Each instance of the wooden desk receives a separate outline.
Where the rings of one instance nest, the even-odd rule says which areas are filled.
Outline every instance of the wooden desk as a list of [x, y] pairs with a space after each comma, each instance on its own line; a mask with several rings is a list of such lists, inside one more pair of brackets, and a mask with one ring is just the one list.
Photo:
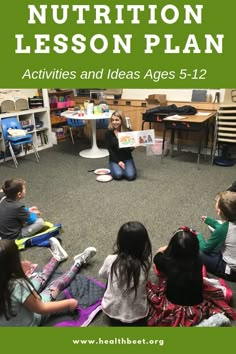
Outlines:
[[[184, 116], [180, 119], [170, 116], [163, 119], [164, 127], [163, 132], [162, 155], [161, 159], [163, 162], [164, 152], [164, 148], [166, 133], [167, 130], [171, 130], [171, 157], [173, 152], [173, 147], [175, 136], [175, 132], [176, 130], [181, 133], [181, 131], [193, 131], [198, 132], [199, 136], [198, 145], [198, 153], [197, 164], [199, 169], [200, 156], [201, 150], [203, 132], [206, 131], [206, 135], [205, 148], [207, 149], [208, 142], [209, 128], [209, 123], [212, 118], [216, 116], [216, 111], [208, 112], [200, 112], [195, 115], [188, 116]], [[201, 113], [205, 113], [202, 116]]]

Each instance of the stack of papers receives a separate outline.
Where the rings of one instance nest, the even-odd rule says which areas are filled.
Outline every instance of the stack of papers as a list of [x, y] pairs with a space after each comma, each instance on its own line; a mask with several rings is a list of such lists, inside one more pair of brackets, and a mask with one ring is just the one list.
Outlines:
[[186, 118], [186, 116], [178, 115], [174, 115], [164, 118], [164, 120], [180, 120]]

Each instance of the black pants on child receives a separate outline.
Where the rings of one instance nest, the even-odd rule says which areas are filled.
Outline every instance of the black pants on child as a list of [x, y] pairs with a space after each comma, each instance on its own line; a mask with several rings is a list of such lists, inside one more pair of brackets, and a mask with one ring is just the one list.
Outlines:
[[200, 255], [201, 259], [207, 270], [209, 272], [221, 278], [225, 279], [229, 281], [236, 282], [236, 272], [229, 268], [229, 267], [222, 257], [222, 253], [220, 251], [217, 251], [208, 253], [200, 252]]

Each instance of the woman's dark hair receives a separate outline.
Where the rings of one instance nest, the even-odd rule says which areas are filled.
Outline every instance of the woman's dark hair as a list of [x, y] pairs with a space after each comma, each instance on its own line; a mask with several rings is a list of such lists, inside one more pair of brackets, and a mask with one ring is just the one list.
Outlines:
[[0, 315], [5, 315], [6, 319], [9, 319], [17, 315], [13, 310], [11, 297], [12, 289], [10, 285], [10, 281], [13, 281], [19, 279], [23, 279], [27, 280], [27, 284], [29, 283], [32, 285], [28, 278], [26, 276], [23, 270], [21, 265], [20, 254], [14, 240], [3, 239], [5, 240], [0, 240]]
[[147, 279], [148, 274], [151, 264], [152, 254], [151, 247], [151, 243], [146, 229], [142, 223], [135, 221], [123, 224], [119, 230], [116, 242], [114, 246], [115, 254], [117, 254], [117, 258], [112, 265], [111, 272], [111, 280], [114, 274], [118, 280], [118, 287], [127, 289], [124, 291], [129, 291], [134, 290], [136, 296], [139, 283], [140, 273], [143, 269]]
[[192, 260], [192, 261], [198, 259], [199, 255], [199, 242], [196, 235], [193, 232], [184, 230], [181, 228], [176, 231], [171, 239], [167, 248], [165, 252], [165, 254], [172, 258], [185, 262], [185, 261]]

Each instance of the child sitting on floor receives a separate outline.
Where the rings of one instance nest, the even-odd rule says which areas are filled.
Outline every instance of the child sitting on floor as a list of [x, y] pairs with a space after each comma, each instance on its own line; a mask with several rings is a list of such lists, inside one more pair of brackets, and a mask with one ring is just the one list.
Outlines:
[[77, 299], [69, 299], [58, 301], [54, 301], [61, 291], [68, 286], [83, 264], [96, 254], [96, 249], [92, 247], [87, 248], [84, 252], [74, 257], [74, 264], [61, 276], [53, 281], [46, 287], [47, 282], [59, 264], [61, 262], [68, 258], [67, 254], [60, 245], [58, 239], [50, 238], [51, 249], [53, 256], [41, 273], [36, 273], [34, 277], [29, 279], [25, 274], [20, 259], [20, 254], [14, 241], [12, 240], [0, 240], [0, 327], [13, 326], [38, 326], [43, 324], [48, 315], [59, 312], [68, 311], [73, 312], [78, 305]]
[[208, 225], [212, 227], [213, 231], [207, 241], [199, 232], [197, 236], [199, 241], [202, 261], [209, 272], [230, 281], [236, 281], [236, 192], [226, 191], [218, 194], [216, 198], [216, 204], [215, 206], [217, 214], [220, 216], [221, 220], [220, 222], [208, 216], [202, 216], [202, 220]]
[[150, 307], [148, 318], [148, 326], [168, 326], [172, 327], [181, 326], [195, 326], [205, 319], [217, 313], [223, 313], [232, 320], [236, 320], [236, 311], [227, 305], [223, 291], [214, 286], [208, 281], [203, 280], [202, 271], [202, 263], [199, 254], [199, 243], [195, 232], [186, 227], [180, 227], [174, 234], [168, 245], [160, 248], [154, 258], [154, 262], [156, 269], [160, 272], [159, 285], [149, 282], [147, 288]]
[[146, 326], [146, 317], [148, 313], [148, 306], [146, 290], [147, 279], [151, 263], [151, 243], [146, 229], [140, 222], [126, 222], [119, 230], [115, 246], [115, 254], [107, 256], [102, 267], [98, 274], [107, 280], [107, 287], [102, 302], [102, 310], [110, 319], [111, 325], [116, 326]]
[[9, 180], [6, 180], [2, 188], [2, 191], [0, 197], [0, 239], [17, 239], [31, 236], [35, 234], [41, 230], [44, 226], [44, 222], [42, 218], [40, 218], [41, 213], [36, 206], [29, 208], [25, 207], [21, 200], [25, 197], [26, 191], [26, 183], [23, 179], [17, 178], [13, 178]]

